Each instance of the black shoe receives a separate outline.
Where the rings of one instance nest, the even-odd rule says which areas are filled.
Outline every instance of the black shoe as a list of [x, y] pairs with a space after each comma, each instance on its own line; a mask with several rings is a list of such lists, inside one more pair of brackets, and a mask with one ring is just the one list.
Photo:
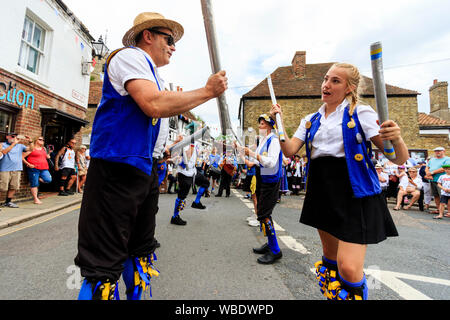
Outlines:
[[69, 190], [65, 190], [65, 193], [68, 195], [74, 195], [74, 192], [73, 192]]
[[226, 195], [225, 197], [230, 197], [230, 195]]
[[279, 253], [275, 254], [273, 253], [269, 250], [267, 253], [257, 259], [257, 262], [261, 264], [271, 264], [275, 262], [276, 260], [281, 258], [282, 256], [282, 252], [280, 251]]
[[171, 224], [180, 225], [185, 225], [188, 223], [182, 219], [181, 218], [179, 215], [175, 217], [173, 217], [171, 218], [171, 222], [170, 222]]
[[58, 196], [69, 196], [69, 194], [64, 191], [60, 191], [58, 194]]
[[253, 252], [256, 254], [264, 254], [270, 251], [270, 249], [267, 243], [266, 243], [259, 248], [253, 248]]
[[155, 238], [156, 245], [155, 243], [155, 248], [159, 248], [161, 245]]
[[193, 208], [200, 209], [204, 209], [207, 207], [205, 206], [200, 202], [196, 203], [197, 202], [193, 202], [191, 206]]
[[216, 197], [221, 197], [223, 196], [218, 194], [216, 195], [214, 196]]

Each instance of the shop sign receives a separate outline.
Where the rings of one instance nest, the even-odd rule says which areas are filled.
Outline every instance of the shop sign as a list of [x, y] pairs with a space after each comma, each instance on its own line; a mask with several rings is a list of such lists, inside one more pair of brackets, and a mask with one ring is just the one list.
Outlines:
[[30, 109], [34, 109], [34, 101], [35, 99], [33, 94], [27, 93], [23, 90], [17, 88], [17, 84], [10, 81], [8, 84], [0, 81], [0, 101], [4, 100], [10, 103], [15, 104], [21, 107], [30, 107]]

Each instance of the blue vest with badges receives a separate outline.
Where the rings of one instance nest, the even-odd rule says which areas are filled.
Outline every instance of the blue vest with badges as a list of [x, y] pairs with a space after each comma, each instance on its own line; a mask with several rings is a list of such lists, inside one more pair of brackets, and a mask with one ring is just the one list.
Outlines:
[[[91, 157], [102, 159], [109, 161], [123, 163], [131, 165], [150, 175], [152, 171], [152, 156], [155, 143], [159, 133], [160, 123], [159, 119], [149, 117], [143, 112], [130, 95], [122, 96], [116, 91], [109, 80], [108, 71], [108, 66], [111, 59], [116, 53], [125, 48], [112, 52], [108, 58], [106, 63], [104, 80], [102, 92], [102, 98], [94, 119], [91, 138], [90, 153]], [[159, 90], [161, 90], [152, 64], [146, 56], [151, 71], [155, 77]]]
[[[263, 167], [260, 163], [260, 168], [261, 181], [264, 183], [276, 183], [280, 180], [282, 173], [281, 168], [282, 170], [282, 154], [281, 149], [279, 153], [278, 166], [275, 168], [267, 168]], [[260, 155], [266, 156], [268, 152], [271, 142], [274, 137], [274, 135], [273, 135], [267, 139], [265, 143], [262, 147], [259, 152]]]
[[[371, 142], [366, 140], [365, 136], [358, 118], [356, 110], [352, 116], [349, 115], [348, 109], [348, 104], [344, 112], [342, 123], [343, 138], [345, 155], [350, 181], [355, 198], [361, 198], [378, 194], [382, 192], [379, 182], [377, 173], [371, 160], [372, 150]], [[306, 150], [308, 161], [306, 168], [306, 175], [308, 174], [311, 157], [311, 153], [312, 141], [320, 126], [321, 113], [317, 112], [310, 120], [310, 126], [306, 131]]]

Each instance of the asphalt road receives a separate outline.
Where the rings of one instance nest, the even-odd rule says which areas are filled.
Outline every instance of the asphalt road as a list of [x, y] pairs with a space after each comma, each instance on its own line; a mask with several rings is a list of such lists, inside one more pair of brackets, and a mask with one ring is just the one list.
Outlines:
[[[316, 230], [298, 223], [301, 201], [299, 196], [283, 197], [273, 216], [277, 224], [279, 241], [283, 252], [283, 258], [273, 265], [259, 265], [251, 249], [262, 244], [265, 240], [257, 228], [247, 226], [245, 219], [250, 213], [251, 204], [243, 198], [241, 191], [233, 191], [231, 198], [209, 198], [201, 200], [208, 208], [200, 211], [189, 207], [194, 197], [190, 194], [182, 217], [189, 223], [185, 226], [176, 226], [169, 223], [176, 195], [161, 195], [157, 224], [156, 236], [161, 246], [156, 252], [158, 259], [155, 264], [161, 272], [160, 276], [152, 280], [152, 300], [323, 300], [311, 269], [321, 255], [320, 242]], [[77, 298], [81, 280], [78, 269], [74, 266], [73, 259], [76, 253], [77, 225], [79, 208], [75, 207], [0, 231], [0, 300], [72, 300]], [[368, 298], [375, 300], [430, 299], [448, 300], [450, 296], [450, 254], [448, 249], [450, 237], [450, 219], [433, 220], [431, 215], [417, 211], [392, 211], [400, 236], [368, 247], [365, 265], [371, 287]], [[124, 284], [120, 283], [121, 298], [125, 299]], [[144, 298], [150, 299], [147, 293]]]

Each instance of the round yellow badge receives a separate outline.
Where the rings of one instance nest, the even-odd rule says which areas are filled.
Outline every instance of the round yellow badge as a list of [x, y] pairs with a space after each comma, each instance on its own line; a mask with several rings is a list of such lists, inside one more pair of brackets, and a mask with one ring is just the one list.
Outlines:
[[269, 154], [267, 152], [263, 152], [262, 154], [263, 156], [267, 156]]
[[152, 124], [154, 127], [157, 123], [159, 119], [157, 118], [153, 118], [152, 120]]
[[354, 157], [355, 160], [358, 161], [362, 161], [364, 158], [362, 154], [356, 154]]
[[354, 123], [353, 119], [347, 123], [348, 128], [352, 129], [353, 128], [356, 126], [355, 121]]
[[308, 129], [312, 128], [311, 127], [311, 122], [309, 121], [308, 120], [305, 124], [305, 128]]

